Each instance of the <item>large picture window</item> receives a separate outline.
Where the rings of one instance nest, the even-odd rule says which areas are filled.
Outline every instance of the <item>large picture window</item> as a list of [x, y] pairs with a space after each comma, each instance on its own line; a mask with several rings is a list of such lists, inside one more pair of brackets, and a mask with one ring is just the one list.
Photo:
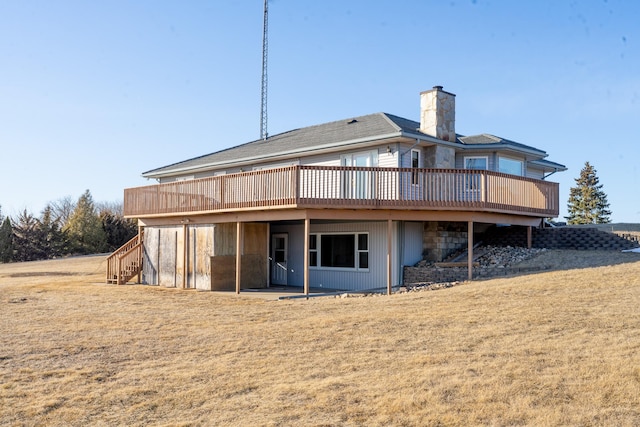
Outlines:
[[309, 266], [317, 268], [335, 268], [365, 270], [369, 269], [369, 256], [368, 233], [342, 233], [338, 234], [311, 234], [309, 242]]
[[523, 161], [505, 157], [500, 156], [498, 162], [499, 168], [499, 172], [515, 175], [521, 176], [524, 174], [523, 167]]

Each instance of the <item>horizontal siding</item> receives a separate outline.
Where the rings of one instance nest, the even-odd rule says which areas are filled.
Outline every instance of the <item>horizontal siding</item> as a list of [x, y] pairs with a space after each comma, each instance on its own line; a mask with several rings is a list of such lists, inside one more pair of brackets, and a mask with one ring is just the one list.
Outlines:
[[420, 147], [407, 144], [399, 144], [399, 152], [398, 152], [400, 167], [407, 168], [412, 167], [411, 160], [411, 155], [410, 153], [412, 149], [416, 149], [420, 151], [420, 159], [422, 164], [421, 168], [424, 163], [424, 151]]
[[537, 169], [531, 168], [530, 166], [526, 168], [526, 177], [534, 179], [538, 179], [542, 180], [544, 177], [544, 171]]

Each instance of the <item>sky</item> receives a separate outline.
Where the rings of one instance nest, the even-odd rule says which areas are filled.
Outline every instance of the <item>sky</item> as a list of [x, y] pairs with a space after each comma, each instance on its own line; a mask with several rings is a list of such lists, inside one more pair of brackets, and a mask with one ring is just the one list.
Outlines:
[[[400, 0], [273, 0], [269, 2], [268, 131], [272, 135], [292, 129], [381, 111], [419, 121], [419, 93], [439, 84], [456, 95], [456, 132], [465, 135], [488, 133], [542, 149], [550, 155], [547, 159], [566, 165], [568, 170], [548, 178], [560, 183], [560, 216], [566, 216], [569, 191], [587, 160], [595, 167], [613, 213], [612, 222], [640, 222], [640, 2], [609, 0], [578, 1]], [[25, 209], [37, 215], [48, 203], [69, 196], [76, 200], [88, 188], [96, 202], [122, 202], [124, 188], [153, 184], [140, 176], [146, 171], [260, 138], [260, 101], [263, 0], [18, 1], [0, 0], [0, 206], [4, 215], [16, 215]]]

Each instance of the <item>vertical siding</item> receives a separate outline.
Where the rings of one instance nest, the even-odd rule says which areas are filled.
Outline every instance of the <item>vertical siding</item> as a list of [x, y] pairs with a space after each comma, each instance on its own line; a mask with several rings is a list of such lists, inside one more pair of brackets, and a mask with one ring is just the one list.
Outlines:
[[412, 266], [422, 259], [423, 241], [423, 234], [424, 224], [421, 222], [404, 222], [403, 249], [403, 257], [401, 265]]
[[[288, 225], [284, 226], [276, 223], [272, 223], [270, 232], [271, 234], [284, 233], [288, 233], [288, 255], [287, 266], [288, 270], [287, 275], [287, 283], [291, 286], [298, 286], [302, 287], [304, 283], [304, 275], [303, 268], [304, 262], [303, 258], [304, 252], [304, 228], [303, 224]], [[269, 275], [271, 271], [272, 262], [269, 263]], [[272, 244], [269, 241], [269, 246]]]
[[[153, 227], [146, 227], [144, 241], [142, 283], [170, 287], [182, 287], [183, 275], [185, 270], [184, 265], [184, 235], [182, 226], [157, 226]], [[186, 287], [206, 290], [210, 289], [211, 284], [210, 277], [210, 257], [213, 251], [213, 225], [187, 226], [187, 270]]]
[[143, 270], [142, 279], [143, 283], [171, 287], [175, 287], [177, 283], [177, 246], [182, 233], [181, 227], [146, 227], [145, 234], [143, 256]]
[[192, 225], [187, 227], [188, 232], [187, 259], [187, 269], [188, 273], [186, 283], [187, 288], [203, 290], [211, 290], [211, 267], [210, 260], [214, 252], [214, 229], [215, 225]]
[[[310, 268], [309, 272], [310, 284], [311, 288], [320, 288], [330, 290], [343, 290], [358, 291], [386, 287], [387, 222], [338, 223], [326, 224], [317, 224], [311, 223], [311, 233], [354, 233], [369, 232], [369, 267], [368, 271], [330, 269], [318, 269]], [[303, 286], [304, 246], [304, 228], [302, 224], [288, 225], [284, 226], [273, 223], [271, 227], [271, 233], [289, 233], [288, 284], [292, 286]], [[392, 269], [393, 285], [399, 284], [399, 267], [397, 225], [394, 221], [392, 237]]]
[[[364, 223], [324, 224], [311, 224], [311, 233], [350, 232], [369, 232], [369, 271], [349, 271], [322, 269], [310, 269], [310, 286], [317, 288], [352, 290], [353, 291], [380, 288], [386, 288], [387, 222], [368, 222]], [[396, 272], [392, 272], [392, 277], [397, 277]], [[392, 259], [392, 265], [398, 265]]]

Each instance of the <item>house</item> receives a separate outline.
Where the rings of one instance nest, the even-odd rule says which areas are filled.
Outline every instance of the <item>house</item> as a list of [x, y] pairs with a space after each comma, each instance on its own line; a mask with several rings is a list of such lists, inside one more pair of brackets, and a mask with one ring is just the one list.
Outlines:
[[158, 184], [124, 190], [124, 216], [138, 219], [142, 233], [109, 258], [107, 281], [120, 284], [137, 275], [141, 283], [204, 290], [236, 290], [283, 285], [301, 287], [306, 294], [312, 288], [349, 290], [390, 289], [402, 283], [402, 266], [412, 265], [424, 258], [436, 261], [463, 247], [473, 251], [473, 235], [492, 224], [512, 224], [531, 228], [540, 226], [545, 218], [558, 216], [559, 203], [558, 184], [546, 180], [553, 173], [566, 170], [563, 165], [546, 160], [546, 151], [489, 134], [462, 136], [455, 132], [455, 95], [438, 86], [420, 94], [420, 122], [384, 113], [378, 113], [297, 129], [145, 172], [142, 176], [158, 180]]

